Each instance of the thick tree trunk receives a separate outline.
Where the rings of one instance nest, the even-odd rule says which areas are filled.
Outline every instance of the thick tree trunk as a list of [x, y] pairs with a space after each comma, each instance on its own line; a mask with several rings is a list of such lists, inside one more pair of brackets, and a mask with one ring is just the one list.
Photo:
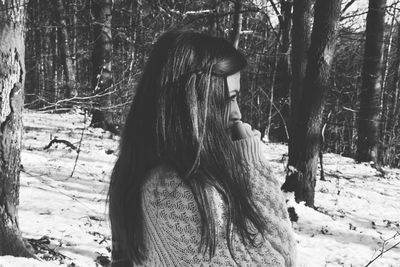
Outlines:
[[111, 107], [112, 104], [110, 91], [112, 90], [113, 81], [111, 65], [112, 49], [111, 21], [112, 17], [111, 13], [112, 1], [110, 0], [100, 0], [92, 2], [92, 11], [95, 18], [94, 33], [93, 35], [94, 39], [94, 44], [92, 56], [93, 71], [92, 82], [93, 91], [95, 95], [100, 95], [100, 97], [96, 97], [96, 104], [92, 111], [92, 117], [91, 126], [105, 129], [114, 133], [117, 133], [115, 126], [113, 122], [112, 113], [106, 109]]
[[307, 53], [310, 43], [312, 19], [312, 11], [313, 1], [309, 0], [296, 0], [293, 4], [293, 27], [291, 33], [292, 43], [291, 58], [292, 78], [292, 82], [290, 94], [290, 112], [289, 135], [289, 139], [288, 152], [289, 156], [288, 167], [288, 172], [286, 180], [281, 190], [292, 192], [295, 192], [296, 182], [294, 179], [290, 179], [292, 172], [292, 167], [296, 164], [299, 153], [299, 142], [295, 140], [297, 137], [295, 127], [296, 117], [299, 103], [303, 90], [303, 83], [306, 72], [307, 60]]
[[28, 256], [32, 256], [31, 252], [27, 249], [21, 236], [18, 226], [18, 217], [17, 212], [19, 192], [20, 153], [21, 147], [22, 126], [23, 88], [25, 79], [24, 44], [24, 0], [7, 0], [5, 1], [0, 1], [0, 77], [0, 93], [2, 97], [0, 99], [0, 255]]
[[66, 84], [64, 92], [65, 97], [69, 98], [77, 96], [76, 80], [75, 75], [75, 71], [74, 66], [69, 47], [69, 36], [67, 28], [66, 17], [66, 13], [63, 2], [62, 0], [56, 0], [52, 1], [55, 7], [56, 13], [56, 18], [59, 28], [60, 37], [59, 44], [61, 59], [64, 71], [65, 77], [65, 82]]
[[295, 182], [295, 198], [297, 202], [305, 201], [307, 206], [314, 207], [314, 192], [316, 180], [318, 159], [321, 135], [322, 117], [322, 113], [325, 95], [329, 85], [329, 78], [332, 59], [334, 54], [337, 31], [337, 26], [340, 14], [341, 0], [332, 0], [328, 2], [321, 0], [317, 0], [315, 6], [315, 13], [310, 48], [308, 54], [306, 73], [302, 95], [296, 112], [297, 116], [294, 133], [296, 136], [296, 161], [294, 165], [294, 172], [286, 179], [293, 179]]
[[360, 162], [372, 161], [379, 164], [378, 154], [379, 144], [380, 110], [380, 100], [382, 71], [382, 58], [384, 23], [386, 0], [370, 0], [367, 17], [366, 30], [366, 37], [363, 68], [362, 71], [362, 83], [360, 97], [360, 106], [358, 130], [357, 151], [356, 160]]

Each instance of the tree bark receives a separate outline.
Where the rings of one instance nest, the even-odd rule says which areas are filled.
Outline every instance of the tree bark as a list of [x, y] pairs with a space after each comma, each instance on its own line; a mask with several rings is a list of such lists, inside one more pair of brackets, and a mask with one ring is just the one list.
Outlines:
[[340, 15], [341, 0], [332, 0], [328, 2], [323, 0], [317, 0], [315, 6], [315, 11], [313, 28], [311, 36], [311, 42], [308, 54], [307, 64], [303, 90], [299, 103], [295, 112], [297, 114], [293, 132], [296, 136], [296, 161], [293, 166], [294, 172], [287, 178], [295, 182], [295, 198], [296, 202], [305, 201], [306, 205], [312, 207], [314, 206], [314, 195], [321, 135], [322, 115], [325, 95], [328, 89], [330, 72], [332, 60], [334, 54], [337, 32], [337, 28]]
[[291, 166], [295, 166], [299, 154], [298, 151], [299, 150], [295, 126], [297, 112], [300, 100], [303, 90], [303, 82], [306, 74], [307, 58], [307, 52], [309, 48], [310, 42], [312, 19], [312, 8], [314, 0], [296, 0], [293, 4], [293, 27], [291, 33], [292, 44], [291, 57], [292, 78], [292, 82], [290, 94], [290, 114], [289, 133], [288, 152], [289, 156], [288, 165], [288, 172], [286, 180], [282, 187], [282, 190], [290, 192], [294, 192], [296, 187], [296, 182], [294, 179], [290, 179], [291, 171]]
[[26, 247], [20, 232], [18, 225], [18, 216], [17, 211], [19, 195], [19, 186], [20, 158], [22, 127], [23, 88], [25, 79], [25, 63], [24, 58], [25, 54], [24, 43], [24, 22], [25, 18], [24, 9], [24, 0], [6, 0], [0, 2], [0, 81], [0, 93], [2, 97], [0, 99], [0, 256], [5, 255], [24, 256], [29, 257], [33, 255]]
[[132, 23], [130, 23], [132, 40], [135, 43], [131, 46], [132, 52], [131, 50], [132, 59], [131, 74], [133, 75], [137, 70], [142, 68], [144, 64], [145, 52], [143, 48], [144, 37], [143, 28], [143, 17], [142, 13], [143, 11], [143, 7], [142, 0], [131, 0], [131, 6], [132, 14], [130, 18]]
[[362, 83], [360, 95], [360, 107], [358, 129], [358, 134], [356, 160], [360, 162], [372, 161], [379, 164], [378, 152], [379, 148], [380, 109], [380, 95], [382, 88], [381, 84], [382, 76], [382, 63], [384, 23], [386, 0], [370, 0], [366, 25], [366, 36], [363, 67], [362, 70]]
[[94, 45], [92, 55], [93, 72], [92, 81], [92, 87], [95, 95], [100, 95], [95, 102], [92, 112], [92, 117], [91, 126], [94, 127], [102, 128], [111, 132], [118, 133], [113, 122], [112, 113], [104, 109], [110, 108], [112, 104], [111, 99], [110, 91], [113, 84], [112, 70], [111, 68], [112, 46], [111, 23], [112, 16], [111, 14], [112, 0], [100, 0], [92, 2], [92, 10], [95, 20], [95, 24], [93, 28]]
[[[395, 20], [397, 16], [396, 12], [397, 10], [397, 2], [393, 8], [393, 12], [390, 25], [389, 35], [384, 43], [383, 47], [383, 55], [382, 59], [384, 59], [382, 63], [383, 70], [382, 71], [383, 74], [381, 86], [382, 86], [380, 97], [380, 116], [382, 120], [382, 126], [380, 127], [380, 131], [379, 135], [381, 136], [382, 143], [384, 147], [387, 147], [388, 145], [387, 141], [390, 139], [390, 135], [388, 134], [388, 130], [387, 126], [390, 124], [389, 119], [390, 119], [389, 115], [390, 111], [389, 102], [389, 96], [390, 94], [388, 84], [388, 80], [390, 60], [392, 53], [392, 45], [394, 34], [394, 30]], [[385, 156], [389, 156], [389, 154], [385, 155], [385, 148], [380, 150], [382, 156], [381, 159], [383, 164], [385, 164]]]
[[60, 28], [58, 29], [60, 34], [59, 47], [60, 49], [61, 59], [65, 75], [65, 81], [66, 85], [64, 91], [65, 97], [69, 98], [78, 96], [77, 95], [76, 80], [75, 75], [75, 71], [73, 62], [69, 47], [69, 36], [67, 28], [66, 17], [66, 13], [64, 5], [62, 0], [56, 0], [52, 2], [56, 11], [56, 20]]

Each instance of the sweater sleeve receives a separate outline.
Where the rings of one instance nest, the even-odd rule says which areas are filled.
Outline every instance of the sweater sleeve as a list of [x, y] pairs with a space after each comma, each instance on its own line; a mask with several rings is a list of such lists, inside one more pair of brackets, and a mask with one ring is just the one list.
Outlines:
[[289, 267], [295, 266], [294, 240], [283, 197], [280, 191], [278, 182], [270, 174], [268, 167], [264, 164], [257, 138], [251, 138], [235, 142], [236, 147], [250, 167], [251, 173], [250, 183], [255, 204], [267, 222], [268, 228], [265, 234], [262, 246], [254, 247], [245, 245], [237, 234], [233, 235], [234, 260], [227, 247], [225, 227], [227, 219], [225, 205], [219, 193], [213, 188], [209, 188], [209, 193], [213, 200], [213, 208], [217, 218], [217, 245], [214, 257], [210, 259], [199, 251], [201, 236], [201, 223], [200, 214], [192, 192], [181, 180], [176, 172], [165, 167], [159, 167], [151, 172], [142, 189], [142, 204], [144, 215], [144, 221], [145, 239], [148, 257], [142, 266], [238, 266], [285, 266]]
[[234, 142], [235, 148], [249, 166], [250, 170], [250, 180], [249, 182], [252, 194], [253, 201], [267, 223], [267, 227], [265, 236], [266, 242], [270, 244], [274, 250], [278, 252], [285, 260], [285, 266], [296, 266], [297, 251], [296, 250], [296, 242], [287, 211], [287, 208], [283, 193], [280, 189], [280, 183], [272, 173], [271, 169], [261, 151], [261, 142], [257, 136], [239, 140]]

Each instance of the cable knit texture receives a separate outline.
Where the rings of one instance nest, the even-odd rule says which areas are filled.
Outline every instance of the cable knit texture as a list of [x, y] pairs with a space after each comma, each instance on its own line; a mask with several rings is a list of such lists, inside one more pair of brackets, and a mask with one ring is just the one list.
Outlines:
[[184, 185], [175, 171], [165, 166], [160, 166], [150, 171], [142, 190], [142, 204], [144, 212], [145, 238], [148, 256], [142, 266], [278, 266], [296, 266], [295, 262], [296, 254], [295, 242], [285, 203], [278, 181], [273, 177], [260, 152], [260, 142], [256, 137], [235, 141], [235, 147], [242, 155], [251, 168], [251, 185], [254, 201], [267, 223], [267, 229], [264, 240], [260, 235], [261, 245], [256, 247], [249, 245], [245, 246], [236, 232], [233, 237], [234, 254], [236, 262], [232, 258], [227, 245], [225, 228], [226, 224], [226, 210], [225, 205], [219, 193], [213, 188], [208, 188], [213, 201], [213, 208], [216, 215], [217, 227], [217, 243], [215, 256], [211, 258], [199, 252], [199, 247], [201, 236], [201, 226], [200, 215], [193, 195], [189, 188]]

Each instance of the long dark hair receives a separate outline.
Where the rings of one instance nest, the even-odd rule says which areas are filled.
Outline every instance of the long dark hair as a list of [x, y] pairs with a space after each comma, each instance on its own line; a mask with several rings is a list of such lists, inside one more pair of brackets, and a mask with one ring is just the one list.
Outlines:
[[143, 213], [141, 203], [141, 187], [148, 171], [158, 165], [167, 164], [175, 169], [186, 186], [190, 188], [196, 200], [201, 219], [201, 243], [200, 248], [205, 254], [208, 250], [210, 258], [214, 255], [216, 245], [215, 216], [210, 208], [211, 202], [206, 190], [206, 186], [213, 186], [222, 196], [227, 208], [228, 218], [226, 231], [229, 250], [232, 254], [232, 234], [234, 226], [244, 242], [254, 244], [255, 234], [264, 232], [265, 224], [251, 198], [248, 182], [249, 171], [240, 156], [235, 150], [227, 129], [226, 116], [229, 103], [229, 93], [226, 81], [226, 77], [243, 69], [246, 64], [245, 57], [226, 40], [190, 30], [174, 30], [163, 34], [155, 43], [138, 86], [121, 138], [119, 156], [112, 172], [109, 194], [109, 209], [113, 240], [117, 241], [130, 260], [140, 264], [146, 257], [143, 229]]

